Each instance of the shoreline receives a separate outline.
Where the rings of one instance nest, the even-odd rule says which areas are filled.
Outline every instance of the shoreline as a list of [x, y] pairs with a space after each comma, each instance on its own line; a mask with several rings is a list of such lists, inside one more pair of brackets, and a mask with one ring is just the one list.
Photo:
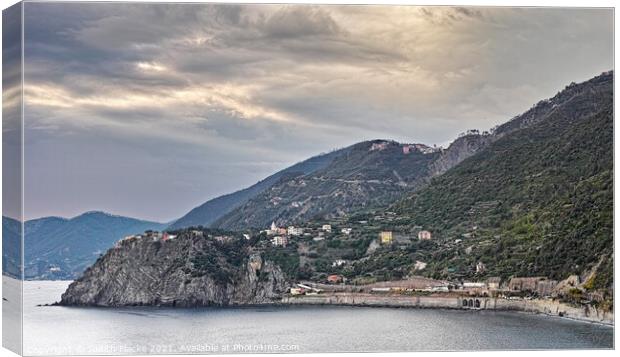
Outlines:
[[[500, 306], [481, 308], [470, 308], [456, 306], [449, 304], [443, 305], [439, 304], [427, 305], [423, 303], [418, 305], [410, 304], [403, 304], [399, 301], [395, 302], [372, 303], [362, 302], [326, 302], [328, 296], [321, 296], [319, 301], [315, 301], [299, 300], [292, 303], [291, 299], [299, 299], [299, 297], [285, 297], [280, 300], [271, 302], [257, 303], [222, 305], [204, 305], [176, 307], [167, 304], [159, 305], [126, 305], [114, 306], [92, 305], [64, 305], [57, 302], [49, 304], [40, 304], [36, 307], [92, 308], [99, 309], [132, 309], [136, 308], [145, 309], [153, 308], [170, 309], [236, 309], [268, 307], [278, 308], [297, 307], [360, 307], [367, 308], [410, 309], [449, 310], [457, 310], [474, 312], [487, 311], [516, 313], [530, 315], [537, 315], [583, 323], [587, 323], [614, 328], [615, 327], [612, 313], [601, 313], [603, 318], [578, 314], [567, 314], [565, 310], [561, 310], [562, 314], [553, 313], [548, 310], [541, 311], [530, 307], [524, 308], [520, 308]], [[558, 302], [553, 303], [559, 307], [566, 307], [577, 310], [585, 310], [585, 307], [581, 308], [574, 307]], [[434, 298], [432, 299], [460, 300], [461, 298]], [[495, 298], [477, 298], [481, 299], [495, 300]], [[536, 300], [528, 300], [531, 302]]]
[[613, 312], [598, 311], [594, 306], [575, 307], [558, 301], [537, 299], [527, 300], [508, 300], [499, 298], [481, 297], [466, 297], [412, 296], [357, 294], [347, 294], [338, 294], [303, 296], [287, 296], [282, 299], [283, 305], [337, 306], [381, 307], [394, 308], [410, 308], [443, 309], [478, 311], [488, 310], [493, 311], [507, 311], [541, 315], [566, 319], [581, 322], [593, 323], [611, 327], [615, 326]]
[[[291, 306], [341, 306], [364, 307], [405, 308], [442, 309], [478, 311], [479, 310], [508, 311], [557, 317], [578, 322], [585, 322], [614, 327], [614, 316], [613, 312], [598, 311], [594, 306], [572, 306], [558, 301], [538, 299], [526, 300], [512, 300], [488, 297], [450, 296], [419, 296], [391, 294], [330, 292], [318, 295], [303, 295], [295, 296], [287, 295], [277, 299], [255, 303], [241, 303], [222, 305], [173, 306], [169, 304], [120, 305], [114, 306], [94, 305], [67, 305], [56, 302], [35, 304], [40, 307], [49, 306], [100, 308], [128, 308], [143, 307], [184, 309], [185, 308], [239, 308]], [[468, 306], [463, 306], [466, 300]], [[477, 301], [480, 306], [475, 306]]]

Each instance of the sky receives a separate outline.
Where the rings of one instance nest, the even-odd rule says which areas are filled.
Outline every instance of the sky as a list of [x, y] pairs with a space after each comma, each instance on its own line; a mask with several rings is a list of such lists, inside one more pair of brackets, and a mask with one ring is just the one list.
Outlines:
[[72, 217], [90, 209], [165, 222], [179, 217], [210, 198], [244, 188], [281, 169], [312, 156], [364, 140], [383, 139], [447, 146], [459, 133], [472, 129], [486, 130], [525, 111], [541, 99], [551, 97], [568, 84], [585, 80], [613, 68], [613, 11], [608, 9], [354, 6], [73, 3], [25, 3], [25, 105], [25, 219], [51, 215]]

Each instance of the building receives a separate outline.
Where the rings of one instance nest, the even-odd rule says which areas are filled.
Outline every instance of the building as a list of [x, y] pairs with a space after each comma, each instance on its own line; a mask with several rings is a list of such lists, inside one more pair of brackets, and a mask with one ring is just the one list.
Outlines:
[[286, 247], [287, 243], [288, 245], [288, 240], [286, 236], [275, 236], [271, 241], [272, 245]]
[[501, 278], [499, 277], [491, 277], [487, 279], [487, 285], [490, 290], [499, 290], [501, 285]]
[[318, 237], [314, 237], [313, 240], [314, 241], [316, 242], [324, 240], [325, 238], [321, 236], [316, 236]]
[[332, 230], [332, 228], [330, 224], [326, 224], [322, 226], [322, 230], [326, 232], [331, 232]]
[[222, 243], [226, 243], [232, 241], [233, 238], [230, 236], [216, 236], [215, 235], [214, 240], [219, 242]]
[[352, 228], [343, 228], [341, 229], [341, 233], [342, 233], [346, 235], [350, 235], [351, 231], [352, 233]]
[[333, 274], [334, 275], [329, 275], [327, 278], [327, 282], [330, 283], [335, 284], [340, 283], [343, 281], [343, 277], [339, 275]]
[[486, 266], [480, 260], [476, 265], [476, 273], [481, 274], [485, 272], [486, 270]]
[[280, 233], [280, 228], [277, 227], [275, 223], [276, 222], [272, 222], [272, 223], [269, 229], [267, 230], [266, 231], [267, 235], [275, 235]]
[[536, 292], [537, 292], [539, 296], [552, 296], [555, 289], [558, 284], [558, 281], [554, 280], [541, 280], [543, 281], [539, 281], [536, 288]]
[[339, 267], [347, 263], [347, 261], [342, 259], [338, 259], [336, 260], [332, 263], [332, 267]]
[[416, 261], [414, 266], [414, 270], [424, 270], [426, 268], [427, 264], [427, 263], [420, 261]]
[[373, 143], [371, 146], [370, 151], [379, 151], [383, 150], [387, 148], [388, 144], [387, 142], [380, 142], [378, 143]]
[[430, 232], [426, 230], [421, 230], [418, 234], [418, 239], [421, 240], [431, 240], [431, 232]]
[[480, 282], [464, 282], [463, 284], [463, 288], [466, 289], [482, 289], [486, 288], [486, 283]]
[[287, 230], [287, 234], [293, 236], [299, 236], [303, 234], [304, 233], [304, 229], [302, 228], [291, 226], [289, 226]]
[[411, 153], [415, 148], [415, 146], [411, 145], [404, 145], [402, 148], [403, 154], [405, 154], [406, 155]]
[[290, 288], [290, 294], [293, 295], [304, 295], [305, 293], [305, 289], [301, 288]]
[[161, 239], [164, 241], [171, 240], [176, 238], [176, 235], [172, 235], [166, 232], [164, 232]]
[[516, 277], [509, 280], [508, 286], [509, 290], [514, 291], [535, 292], [540, 281], [547, 280], [543, 277]]
[[391, 244], [393, 241], [393, 235], [391, 231], [383, 231], [379, 233], [379, 239], [381, 244]]
[[243, 236], [246, 240], [250, 240], [251, 238], [249, 234], [243, 234]]

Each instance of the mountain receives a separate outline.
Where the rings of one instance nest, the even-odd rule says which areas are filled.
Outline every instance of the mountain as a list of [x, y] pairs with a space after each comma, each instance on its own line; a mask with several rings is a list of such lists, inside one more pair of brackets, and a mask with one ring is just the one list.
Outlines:
[[197, 207], [168, 227], [171, 230], [194, 226], [217, 227], [227, 229], [246, 229], [252, 227], [264, 227], [274, 221], [282, 224], [297, 223], [313, 218], [341, 216], [354, 209], [391, 203], [402, 193], [420, 187], [431, 177], [441, 173], [488, 145], [492, 138], [489, 134], [469, 133], [455, 140], [446, 150], [434, 149], [422, 144], [400, 144], [390, 140], [367, 141], [311, 158], [276, 173], [248, 188], [213, 199]]
[[214, 227], [237, 230], [252, 227], [266, 227], [273, 221], [283, 225], [302, 222], [315, 218], [324, 217], [328, 218], [342, 216], [349, 211], [375, 205], [384, 205], [395, 200], [407, 190], [412, 189], [424, 183], [429, 174], [429, 165], [440, 155], [439, 151], [420, 145], [424, 152], [415, 147], [405, 153], [404, 148], [410, 146], [392, 141], [382, 140], [373, 140], [359, 143], [351, 146], [344, 152], [339, 154], [325, 167], [310, 173], [292, 173], [281, 177], [279, 181], [244, 204], [236, 208], [216, 221]]
[[[340, 274], [357, 286], [386, 280], [415, 279], [416, 274], [447, 281], [483, 281], [491, 277], [542, 277], [546, 284], [564, 280], [552, 288], [558, 299], [576, 304], [588, 301], [607, 312], [613, 305], [613, 72], [609, 72], [579, 84], [571, 84], [549, 100], [541, 101], [525, 113], [486, 133], [471, 132], [457, 139], [448, 149], [439, 151], [420, 145], [406, 145], [380, 139], [356, 144], [321, 169], [311, 173], [282, 175], [273, 185], [217, 221], [224, 227], [260, 226], [273, 217], [280, 223], [305, 220], [302, 235], [289, 236], [286, 244], [263, 231], [248, 230], [249, 240], [237, 233], [211, 229], [180, 230], [172, 241], [145, 236], [126, 241], [110, 250], [62, 295], [61, 305], [157, 305], [191, 306], [266, 303], [281, 295], [287, 283], [294, 281], [325, 282], [330, 274]], [[421, 230], [430, 230], [433, 239], [417, 239]], [[304, 196], [308, 200], [294, 206]]]
[[4, 216], [2, 218], [2, 273], [9, 276], [17, 278], [21, 278], [20, 264], [21, 266], [21, 223], [14, 219]]
[[289, 167], [274, 174], [247, 188], [235, 192], [212, 199], [193, 209], [168, 227], [171, 230], [190, 227], [205, 226], [210, 226], [214, 221], [251, 199], [280, 181], [283, 177], [290, 175], [309, 174], [325, 167], [336, 157], [349, 149], [344, 148], [325, 154], [319, 155]]
[[163, 230], [167, 225], [158, 223], [93, 211], [69, 219], [57, 217], [48, 217], [30, 220], [25, 223], [25, 279], [73, 279], [79, 275], [103, 253], [117, 241], [127, 235], [144, 232], [146, 230]]
[[[572, 274], [591, 279], [589, 287], [603, 289], [611, 288], [613, 276], [613, 72], [608, 72], [583, 83], [570, 85], [550, 100], [541, 101], [529, 111], [499, 127], [494, 132], [497, 138], [484, 149], [431, 181], [429, 185], [401, 200], [389, 209], [399, 216], [396, 230], [414, 232], [418, 226], [431, 231], [436, 245], [429, 248], [427, 273], [437, 278], [460, 276], [471, 278], [477, 276], [544, 276], [554, 279], [565, 279]], [[475, 266], [480, 262], [484, 267], [483, 272]]]

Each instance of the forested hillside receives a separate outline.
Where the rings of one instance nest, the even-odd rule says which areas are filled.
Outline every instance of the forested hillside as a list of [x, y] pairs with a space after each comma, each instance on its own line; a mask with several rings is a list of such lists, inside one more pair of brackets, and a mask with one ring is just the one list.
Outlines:
[[592, 284], [600, 287], [610, 287], [612, 282], [613, 260], [613, 75], [608, 73], [581, 84], [568, 86], [567, 91], [573, 94], [567, 98], [565, 91], [559, 94], [561, 102], [556, 98], [538, 104], [551, 108], [538, 117], [529, 118], [530, 125], [520, 129], [521, 123], [506, 123], [512, 130], [485, 149], [432, 181], [428, 187], [402, 200], [393, 207], [398, 215], [402, 227], [422, 226], [432, 231], [440, 241], [460, 241], [434, 251], [428, 267], [430, 274], [437, 277], [455, 275], [472, 276], [478, 261], [486, 266], [486, 275], [515, 276], [546, 276], [561, 280], [572, 274], [585, 274], [600, 262], [600, 266]]

